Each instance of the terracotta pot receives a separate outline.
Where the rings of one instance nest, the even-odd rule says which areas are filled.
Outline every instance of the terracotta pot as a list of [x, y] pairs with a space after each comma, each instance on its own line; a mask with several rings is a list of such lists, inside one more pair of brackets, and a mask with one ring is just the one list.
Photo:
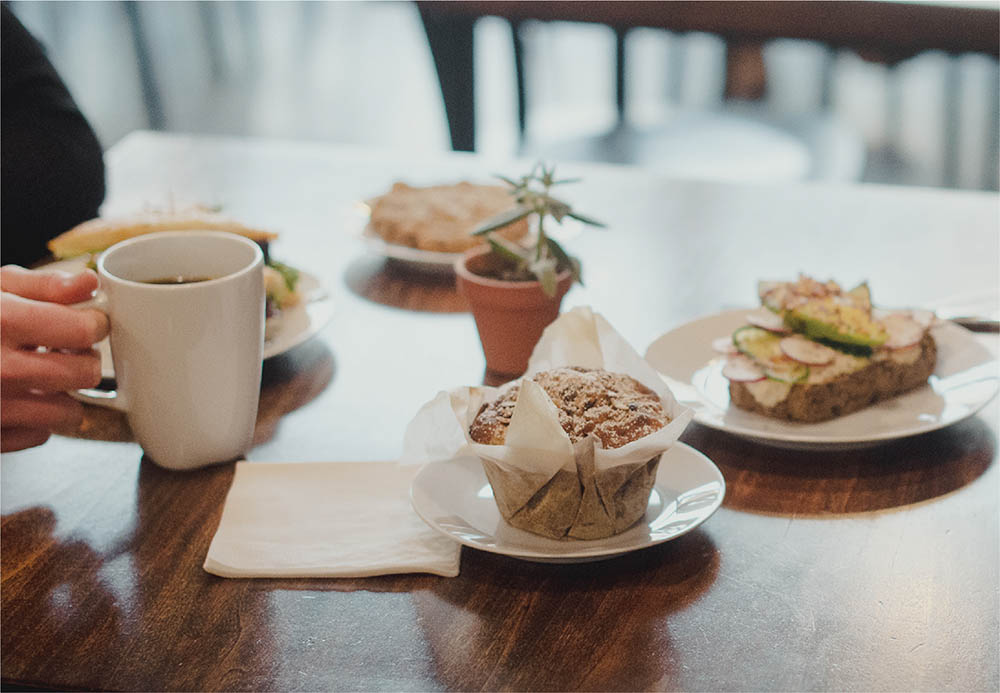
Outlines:
[[503, 281], [478, 274], [489, 270], [491, 256], [488, 249], [473, 249], [455, 262], [458, 289], [470, 305], [478, 330], [488, 370], [494, 373], [516, 377], [524, 373], [531, 353], [543, 331], [558, 316], [562, 299], [572, 285], [572, 274], [568, 270], [560, 273], [555, 296], [544, 295], [539, 282]]

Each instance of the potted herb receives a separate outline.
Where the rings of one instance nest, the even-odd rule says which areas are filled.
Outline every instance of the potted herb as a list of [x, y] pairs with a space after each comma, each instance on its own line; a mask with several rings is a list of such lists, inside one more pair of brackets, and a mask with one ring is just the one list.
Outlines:
[[[567, 253], [546, 231], [546, 220], [550, 218], [559, 224], [568, 217], [587, 225], [604, 226], [599, 222], [576, 212], [566, 203], [553, 197], [550, 192], [553, 186], [576, 181], [555, 179], [555, 169], [537, 163], [529, 173], [516, 181], [502, 176], [497, 176], [510, 186], [516, 205], [513, 209], [485, 222], [473, 231], [473, 235], [484, 236], [489, 245], [468, 251], [455, 265], [458, 288], [470, 304], [482, 344], [488, 370], [496, 374], [518, 376], [526, 370], [528, 359], [544, 328], [558, 316], [562, 299], [574, 281], [581, 281], [580, 262]], [[531, 245], [521, 245], [496, 236], [493, 232], [533, 214], [536, 234]]]

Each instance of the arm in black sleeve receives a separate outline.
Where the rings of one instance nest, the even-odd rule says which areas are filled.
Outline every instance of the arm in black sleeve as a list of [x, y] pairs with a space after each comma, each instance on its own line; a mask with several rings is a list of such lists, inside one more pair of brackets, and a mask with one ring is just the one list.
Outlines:
[[2, 8], [2, 33], [0, 37], [2, 92], [0, 143], [0, 187], [0, 262], [29, 265], [47, 256], [45, 242], [80, 222], [95, 217], [105, 194], [104, 166], [101, 145], [39, 44], [4, 4]]

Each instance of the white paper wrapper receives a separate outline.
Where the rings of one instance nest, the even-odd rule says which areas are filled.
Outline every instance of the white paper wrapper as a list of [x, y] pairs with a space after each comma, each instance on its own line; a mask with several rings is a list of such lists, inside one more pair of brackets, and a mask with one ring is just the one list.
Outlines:
[[[624, 340], [602, 316], [583, 306], [560, 315], [544, 332], [531, 357], [506, 434], [505, 445], [484, 445], [472, 441], [467, 431], [483, 403], [494, 400], [502, 390], [490, 387], [468, 387], [440, 393], [420, 409], [406, 430], [401, 464], [418, 464], [470, 455], [482, 459], [501, 513], [512, 525], [515, 514], [531, 514], [530, 504], [537, 503], [540, 490], [547, 486], [564, 485], [567, 497], [556, 503], [564, 509], [566, 528], [574, 527], [572, 504], [586, 505], [588, 488], [573, 501], [570, 486], [596, 478], [601, 504], [611, 504], [611, 497], [643, 476], [650, 486], [655, 475], [655, 462], [678, 438], [692, 418], [693, 411], [679, 404], [655, 370]], [[619, 448], [606, 450], [593, 444], [593, 438], [573, 444], [559, 423], [556, 407], [542, 388], [529, 377], [538, 372], [570, 365], [627, 374], [656, 392], [672, 422], [658, 431]], [[620, 516], [611, 532], [606, 526], [568, 533], [577, 538], [595, 538], [624, 530]], [[537, 533], [561, 537], [557, 526]], [[522, 528], [534, 531], [529, 520]], [[641, 511], [649, 497], [647, 488]], [[582, 521], [576, 525], [594, 523]]]

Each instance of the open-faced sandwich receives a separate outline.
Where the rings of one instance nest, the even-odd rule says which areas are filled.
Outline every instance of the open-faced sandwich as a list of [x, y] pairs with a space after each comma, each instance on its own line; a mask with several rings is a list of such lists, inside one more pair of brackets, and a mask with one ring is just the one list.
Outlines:
[[278, 238], [278, 233], [252, 227], [208, 209], [194, 208], [183, 211], [146, 211], [129, 216], [93, 219], [82, 223], [48, 242], [48, 248], [57, 260], [85, 256], [92, 267], [97, 255], [116, 243], [140, 235], [161, 231], [212, 230], [239, 234], [257, 242], [262, 248], [266, 262], [264, 272], [267, 303], [266, 338], [272, 337], [280, 327], [283, 311], [298, 304], [302, 298], [297, 290], [299, 275], [297, 270], [270, 257], [270, 243]]
[[[369, 229], [387, 243], [435, 252], [460, 253], [485, 242], [471, 233], [481, 223], [515, 207], [516, 203], [506, 187], [463, 182], [422, 187], [395, 182], [389, 191], [368, 201], [370, 212]], [[518, 240], [530, 233], [527, 219], [520, 219], [497, 233], [511, 242]]]
[[883, 311], [873, 307], [869, 288], [866, 282], [846, 292], [834, 281], [820, 282], [803, 275], [793, 282], [759, 282], [758, 291], [763, 309], [747, 316], [747, 323], [725, 338], [717, 340], [714, 348], [727, 354], [722, 373], [729, 381], [730, 402], [740, 408], [780, 419], [805, 422], [818, 422], [849, 414], [922, 385], [934, 371], [938, 351], [930, 329], [936, 317], [926, 310]]

